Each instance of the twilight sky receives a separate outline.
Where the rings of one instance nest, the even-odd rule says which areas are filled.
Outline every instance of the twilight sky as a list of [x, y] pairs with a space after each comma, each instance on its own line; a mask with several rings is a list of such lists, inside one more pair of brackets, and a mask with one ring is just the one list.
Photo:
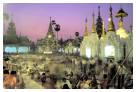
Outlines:
[[[107, 30], [109, 14], [109, 10], [110, 4], [101, 4], [89, 3], [71, 4], [65, 3], [60, 4], [54, 3], [50, 4], [46, 3], [47, 4], [42, 4], [38, 3], [40, 4], [4, 4], [4, 12], [8, 13], [11, 17], [12, 15], [12, 20], [15, 22], [17, 34], [20, 34], [21, 32], [21, 35], [26, 36], [33, 41], [36, 41], [37, 39], [44, 38], [46, 35], [48, 28], [49, 24], [49, 20], [50, 16], [56, 21], [56, 23], [60, 24], [61, 28], [60, 32], [59, 33], [59, 38], [68, 39], [66, 38], [74, 37], [74, 33], [77, 31], [79, 32], [82, 37], [85, 27], [85, 19], [87, 16], [89, 25], [89, 29], [91, 32], [92, 20], [92, 14], [94, 11], [95, 17], [95, 24], [98, 14], [98, 7], [100, 4], [101, 16], [104, 20], [105, 24], [105, 29]], [[115, 17], [116, 12], [122, 7], [128, 14], [129, 15], [125, 18], [124, 19], [124, 26], [126, 30], [129, 30], [131, 28], [128, 26], [133, 25], [133, 4], [129, 3], [130, 4], [119, 4], [113, 3], [111, 5], [113, 9], [113, 19], [115, 26], [116, 30], [117, 28], [118, 19], [116, 18]], [[4, 20], [4, 34], [7, 27], [7, 20]]]

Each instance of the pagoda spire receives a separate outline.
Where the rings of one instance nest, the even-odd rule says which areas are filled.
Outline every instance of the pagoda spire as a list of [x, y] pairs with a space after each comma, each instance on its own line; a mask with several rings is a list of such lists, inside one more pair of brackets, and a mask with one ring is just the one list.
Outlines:
[[88, 36], [90, 34], [88, 30], [88, 21], [86, 17], [85, 23], [86, 21], [85, 26], [84, 36]]
[[51, 38], [51, 37], [55, 38], [55, 35], [53, 29], [51, 21], [52, 22], [51, 17], [50, 16], [49, 29], [48, 27], [47, 37]]
[[93, 18], [92, 25], [92, 33], [95, 33], [96, 31], [96, 29], [94, 21], [94, 16], [95, 16], [93, 12], [92, 17]]
[[49, 25], [48, 32], [51, 31], [53, 31], [51, 20], [51, 16], [50, 18], [50, 22]]
[[128, 37], [128, 33], [126, 31], [123, 26], [123, 18], [129, 15], [121, 8], [117, 13], [115, 17], [119, 18], [118, 27], [118, 31], [117, 29], [116, 34], [120, 36], [120, 38], [127, 38]]
[[110, 11], [110, 17], [108, 21], [108, 31], [115, 31], [115, 27], [113, 22], [112, 13], [112, 9], [111, 4], [109, 9]]
[[100, 15], [100, 6], [98, 6], [98, 16], [96, 25], [96, 29], [98, 36], [99, 40], [101, 38], [102, 32], [102, 19]]
[[[15, 36], [16, 36], [16, 26], [13, 20], [13, 17], [11, 17], [10, 20], [8, 28], [8, 31], [11, 31], [9, 33]], [[10, 15], [12, 16], [14, 15]]]
[[51, 16], [50, 18], [50, 24], [51, 22]]
[[102, 37], [105, 37], [105, 26], [103, 18], [102, 21]]
[[98, 15], [100, 18], [100, 6], [98, 6]]

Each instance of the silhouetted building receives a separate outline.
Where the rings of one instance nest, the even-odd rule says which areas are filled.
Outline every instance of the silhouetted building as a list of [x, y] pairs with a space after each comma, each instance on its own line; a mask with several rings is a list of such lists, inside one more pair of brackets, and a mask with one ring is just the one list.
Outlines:
[[16, 28], [15, 23], [11, 20], [8, 27], [7, 32], [3, 37], [3, 43], [4, 47], [3, 52], [6, 53], [26, 53], [30, 52], [30, 48], [31, 42], [26, 36], [20, 36], [22, 35], [18, 36], [17, 36], [16, 32]]
[[45, 38], [41, 39], [37, 41], [37, 48], [39, 49], [37, 49], [39, 53], [44, 53], [47, 54], [45, 53], [50, 54], [57, 51], [58, 45], [58, 44], [54, 31], [55, 31], [52, 24], [51, 17], [50, 20], [48, 31]]

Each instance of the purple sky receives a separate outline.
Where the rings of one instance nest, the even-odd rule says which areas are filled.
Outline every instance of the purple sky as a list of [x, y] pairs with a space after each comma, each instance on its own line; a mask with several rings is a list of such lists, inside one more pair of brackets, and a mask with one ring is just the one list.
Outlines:
[[[5, 4], [4, 7], [4, 12], [6, 12], [10, 15], [12, 15], [12, 18], [15, 23], [16, 27], [17, 34], [21, 34], [20, 33], [25, 36], [28, 36], [31, 40], [36, 41], [37, 39], [44, 38], [47, 32], [49, 24], [49, 20], [50, 16], [59, 24], [61, 25], [61, 29], [59, 33], [59, 38], [61, 38], [61, 37], [65, 39], [72, 37], [74, 37], [74, 33], [77, 31], [80, 32], [81, 37], [83, 33], [85, 28], [85, 19], [87, 16], [89, 25], [89, 29], [91, 32], [92, 18], [92, 14], [94, 11], [95, 15], [95, 24], [96, 22], [96, 21], [98, 13], [98, 6], [100, 5], [101, 15], [101, 17], [104, 19], [106, 31], [107, 29], [107, 27], [109, 15], [109, 8], [110, 4], [96, 4], [91, 3], [75, 4], [65, 4], [61, 3], [63, 4]], [[117, 28], [118, 19], [114, 17], [116, 13], [120, 8], [121, 6], [128, 14], [129, 15], [125, 18], [124, 19], [124, 25], [126, 30], [127, 30], [131, 29], [128, 27], [131, 25], [133, 25], [133, 4], [118, 4], [114, 3], [116, 4], [111, 4], [113, 9], [113, 19], [115, 26], [116, 30]], [[7, 26], [4, 22], [4, 27], [7, 28]]]

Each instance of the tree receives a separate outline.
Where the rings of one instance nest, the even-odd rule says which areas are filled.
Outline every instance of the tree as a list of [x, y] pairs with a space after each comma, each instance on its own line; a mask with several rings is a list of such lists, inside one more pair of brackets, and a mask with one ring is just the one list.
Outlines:
[[77, 48], [78, 46], [79, 48], [80, 44], [79, 32], [75, 32], [75, 37], [76, 35], [75, 42], [76, 43], [74, 43]]
[[58, 24], [56, 24], [54, 30], [55, 28], [55, 30], [57, 33], [57, 41], [58, 39], [58, 33], [60, 30], [60, 25]]
[[75, 36], [78, 37], [79, 37], [79, 32], [75, 32]]
[[[62, 38], [61, 38], [58, 43], [59, 43], [59, 44], [61, 48], [61, 50], [64, 46], [64, 42]], [[62, 53], [62, 50], [61, 51]]]
[[32, 42], [31, 45], [31, 50], [34, 52], [36, 50], [36, 46], [34, 42]]
[[9, 21], [10, 18], [8, 14], [6, 13], [4, 13], [3, 16], [4, 20]]
[[7, 32], [6, 39], [7, 37], [6, 42], [8, 44], [16, 44], [17, 42], [16, 28], [14, 23], [12, 22], [10, 22], [8, 27]]

